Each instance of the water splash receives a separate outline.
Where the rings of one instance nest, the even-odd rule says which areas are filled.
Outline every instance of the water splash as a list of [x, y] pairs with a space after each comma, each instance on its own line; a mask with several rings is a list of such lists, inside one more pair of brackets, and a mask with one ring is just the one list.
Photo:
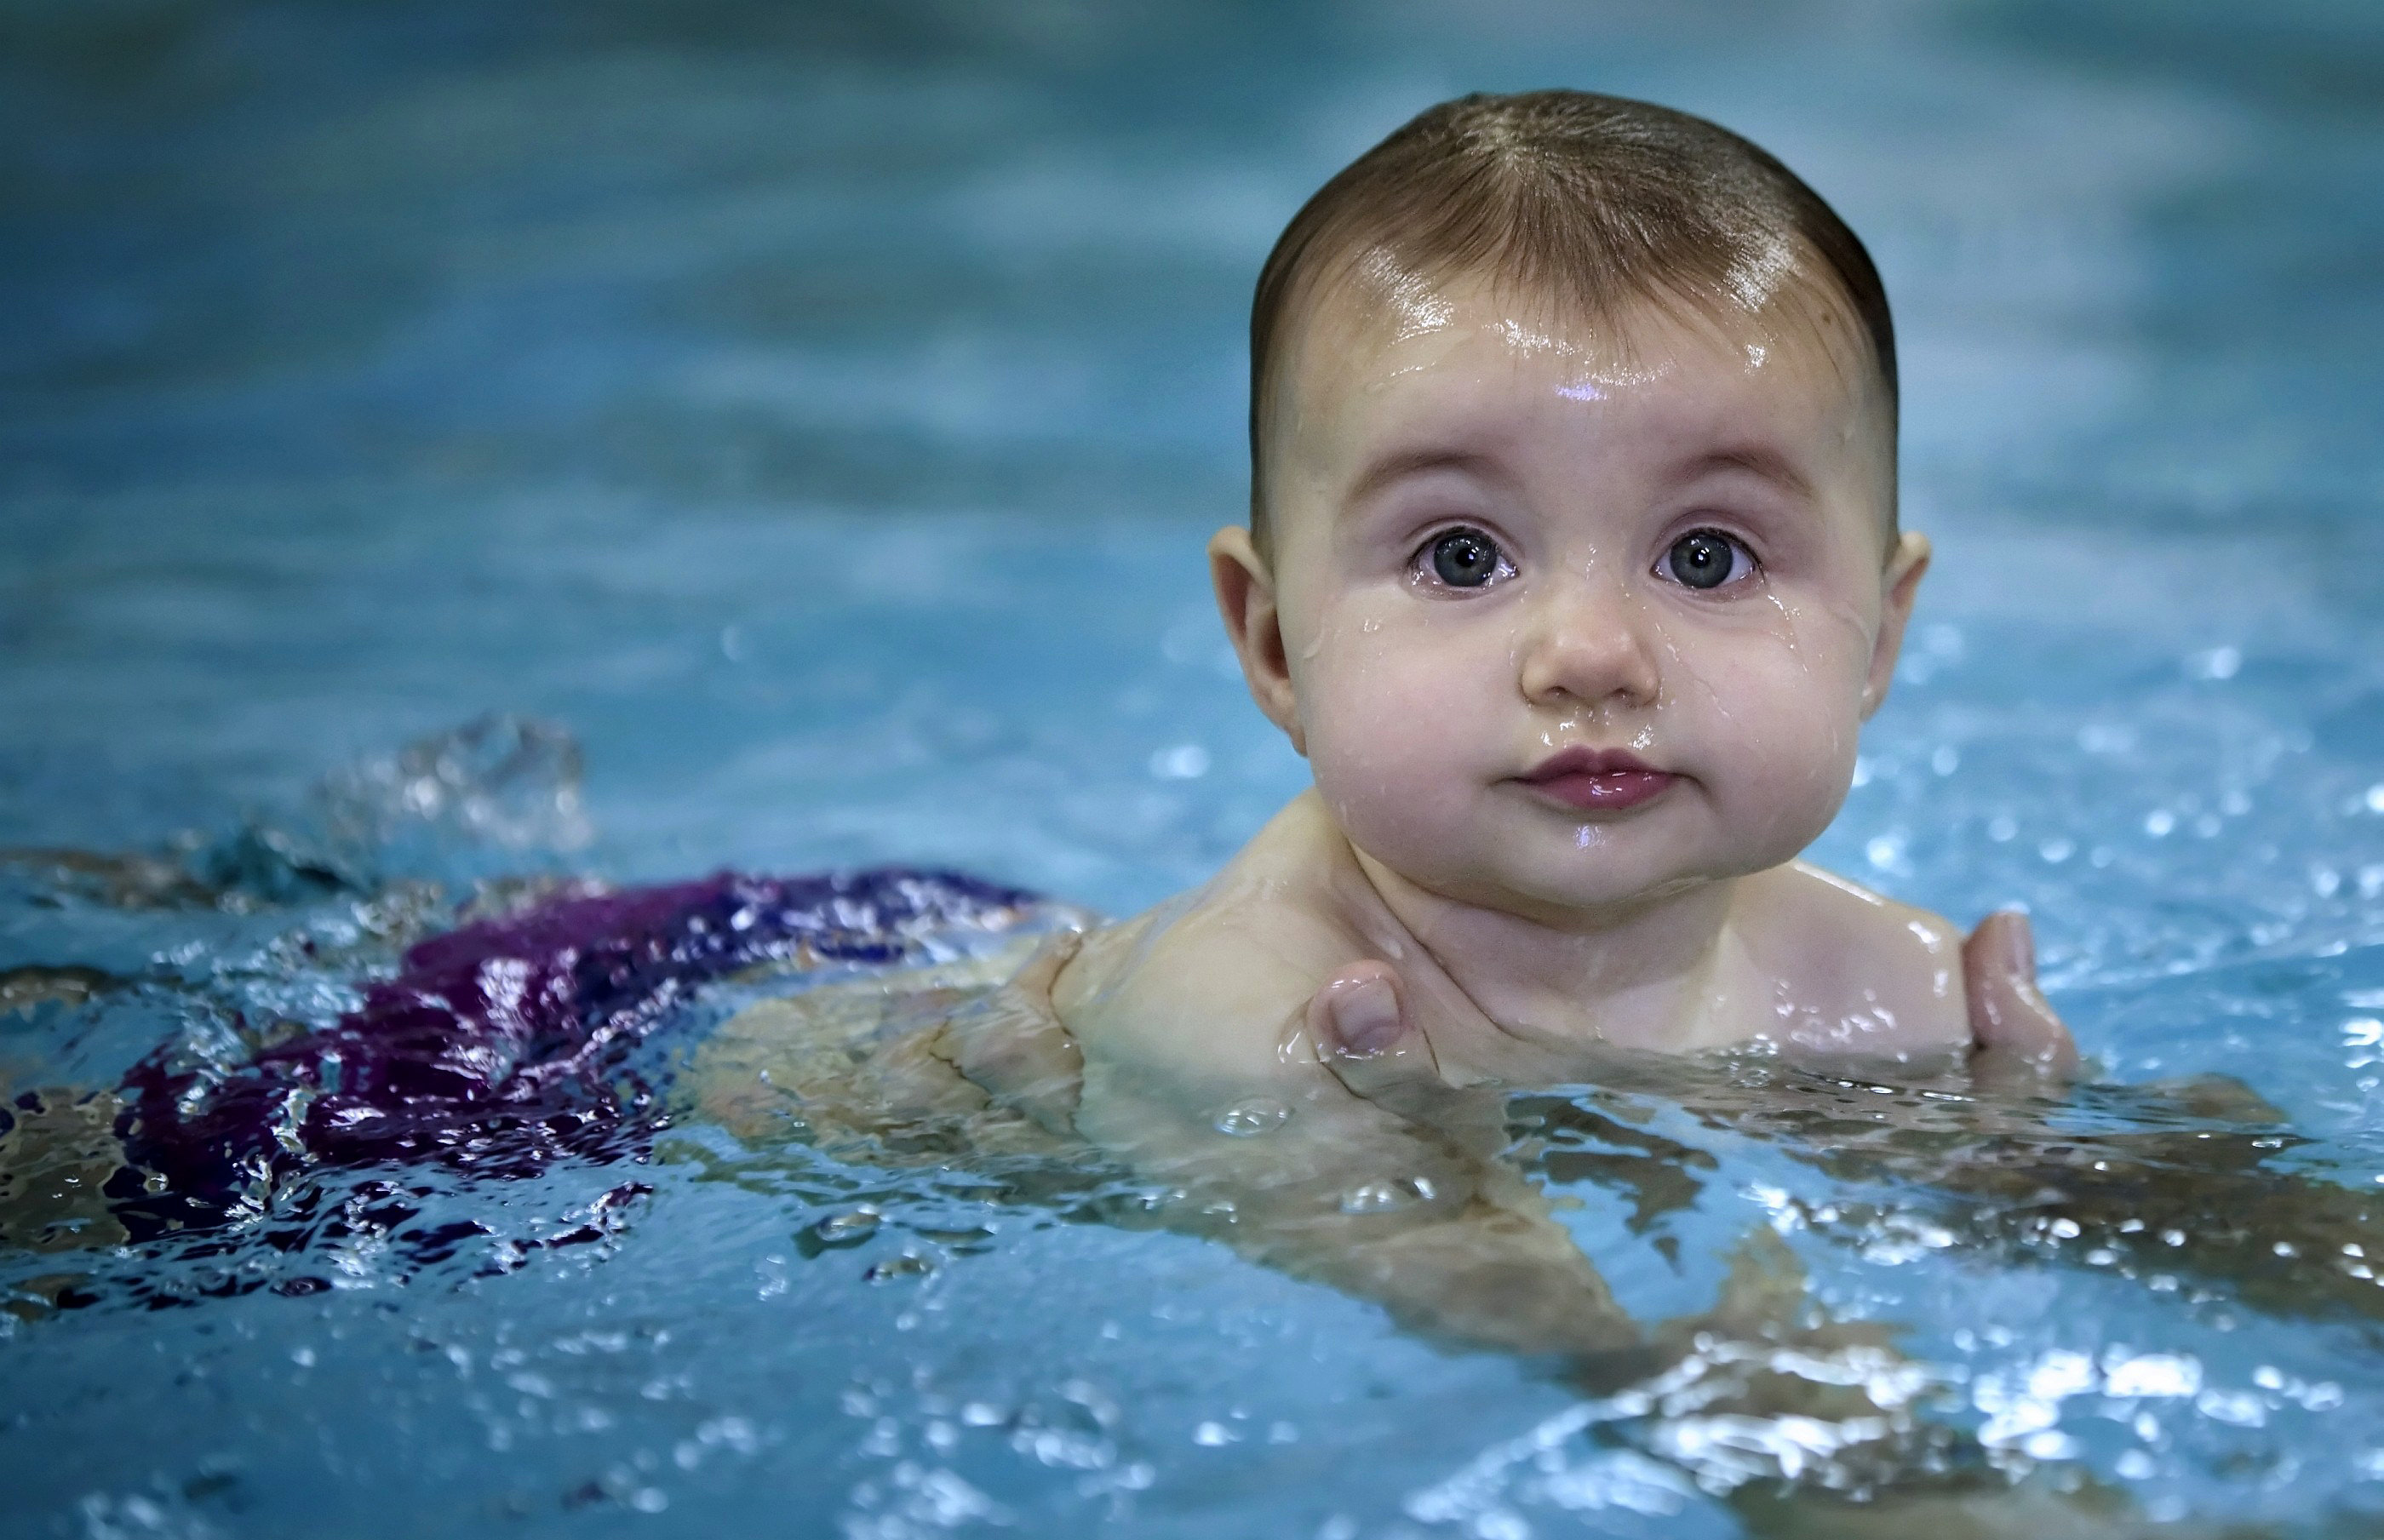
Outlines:
[[662, 1119], [652, 1088], [622, 1070], [626, 1052], [704, 982], [765, 961], [799, 967], [903, 962], [942, 930], [999, 928], [1016, 919], [1032, 899], [1020, 891], [950, 874], [888, 869], [847, 875], [773, 879], [722, 875], [701, 882], [565, 899], [515, 918], [474, 924], [414, 946], [395, 977], [367, 987], [363, 1005], [329, 1028], [266, 1048], [229, 1073], [159, 1049], [128, 1076], [119, 1129], [129, 1161], [106, 1189], [128, 1232], [140, 1238], [261, 1214], [275, 1190], [308, 1168], [430, 1163], [485, 1175], [528, 1177], [564, 1159], [612, 1160], [643, 1148]]
[[508, 851], [542, 851], [567, 852], [586, 848], [595, 834], [581, 797], [582, 752], [572, 734], [557, 725], [505, 714], [492, 714], [410, 743], [392, 753], [367, 757], [327, 778], [316, 795], [323, 823], [343, 842], [380, 849], [426, 831], [470, 844], [488, 844]]

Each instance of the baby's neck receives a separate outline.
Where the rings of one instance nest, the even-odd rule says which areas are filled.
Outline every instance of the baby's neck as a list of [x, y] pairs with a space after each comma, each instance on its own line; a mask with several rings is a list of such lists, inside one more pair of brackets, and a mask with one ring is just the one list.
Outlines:
[[1348, 895], [1360, 910], [1380, 906], [1373, 923], [1388, 919], [1490, 1023], [1528, 1036], [1678, 1052], [1714, 1047], [1734, 1036], [1727, 1032], [1707, 1042], [1708, 1006], [1721, 990], [1736, 880], [1719, 880], [1633, 904], [1576, 917], [1563, 927], [1497, 909], [1455, 900], [1420, 887], [1351, 846], [1352, 865], [1365, 887]]

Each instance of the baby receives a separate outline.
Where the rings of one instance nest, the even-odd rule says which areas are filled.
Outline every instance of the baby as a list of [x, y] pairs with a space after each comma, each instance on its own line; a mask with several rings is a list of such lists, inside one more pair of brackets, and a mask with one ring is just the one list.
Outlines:
[[[703, 1114], [754, 1140], [783, 1131], [858, 1159], [1097, 1149], [1162, 1187], [1166, 1223], [1213, 1235], [1253, 1258], [1363, 1294], [1442, 1338], [1565, 1356], [1611, 1379], [1678, 1349], [1623, 1314], [1510, 1150], [1501, 1089], [1627, 1080], [1720, 1049], [1901, 1062], [1906, 1079], [1958, 1067], [2059, 1074], [2075, 1059], [2067, 1034], [2035, 990], [2025, 922], [1998, 914], [1971, 936], [1797, 860], [1848, 792], [1860, 725], [1884, 699], [1930, 547], [1895, 519], [1895, 354], [1883, 290], [1859, 242], [1811, 191], [1761, 150], [1707, 122], [1639, 103], [1555, 92], [1456, 101], [1423, 113], [1335, 178], [1295, 217], [1260, 277], [1252, 327], [1252, 520], [1210, 542], [1217, 600], [1257, 703], [1312, 764], [1315, 780], [1206, 886], [1120, 925], [1057, 936], [996, 989], [983, 972], [823, 988], [743, 1012], [700, 1051], [689, 1083]], [[1682, 1333], [1709, 1330], [1743, 1298], [1794, 1299], [1776, 1256]]]
[[1739, 1047], [1909, 1061], [1970, 1051], [2059, 1069], [2073, 1056], [2067, 1035], [2034, 989], [2026, 922], [1997, 914], [1973, 936], [1796, 859], [1835, 815], [1850, 786], [1859, 727], [1886, 695], [1930, 545], [1897, 524], [1895, 349], [1882, 285], [1861, 243], [1814, 192], [1764, 151], [1707, 122], [1648, 105], [1569, 92], [1467, 98], [1429, 109], [1336, 176], [1295, 217], [1260, 274], [1252, 320], [1252, 514], [1208, 548], [1219, 606], [1257, 704], [1312, 764], [1314, 781], [1204, 888], [1050, 956], [1023, 981], [1084, 1056], [1077, 1128], [1099, 1142], [1146, 1145], [1255, 1093], [1313, 1114], [1334, 1104], [1322, 1076], [1517, 1085], [1580, 1079], [1584, 1052], [1621, 1048], [1681, 1054]]

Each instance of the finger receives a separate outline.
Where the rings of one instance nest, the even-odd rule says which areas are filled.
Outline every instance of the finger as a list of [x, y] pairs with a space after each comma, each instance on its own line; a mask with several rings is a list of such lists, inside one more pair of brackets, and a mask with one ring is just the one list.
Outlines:
[[1445, 1082], [1430, 1042], [1416, 1024], [1400, 980], [1387, 963], [1369, 960], [1346, 966], [1314, 993], [1307, 1009], [1307, 1025], [1323, 1064], [1351, 1094], [1411, 1122], [1439, 1123], [1461, 1095]]
[[2077, 1073], [2078, 1054], [2073, 1037], [2037, 987], [2032, 932], [2025, 913], [2006, 910], [1990, 915], [1978, 925], [1963, 947], [1967, 1000], [1975, 1047], [1993, 1065], [2025, 1065], [2043, 1074], [2067, 1078]]
[[1018, 1110], [1052, 1133], [1071, 1135], [1082, 1087], [1083, 1058], [1077, 1044], [1059, 1020], [1050, 1001], [1053, 984], [1081, 945], [1081, 935], [1064, 932], [1045, 944], [1006, 985], [954, 1013], [944, 1030], [954, 1067], [998, 1101]]
[[1382, 962], [1363, 961], [1346, 967], [1318, 988], [1308, 1004], [1305, 1022], [1322, 1058], [1360, 1097], [1417, 1078], [1439, 1078], [1428, 1044], [1415, 1028], [1397, 972]]

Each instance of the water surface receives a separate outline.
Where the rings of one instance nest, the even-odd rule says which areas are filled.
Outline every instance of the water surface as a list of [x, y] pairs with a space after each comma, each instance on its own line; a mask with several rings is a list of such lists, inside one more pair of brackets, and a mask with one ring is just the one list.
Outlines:
[[[628, 880], [896, 862], [951, 865], [1123, 913], [1200, 878], [1302, 783], [1300, 765], [1245, 702], [1206, 600], [1199, 543], [1241, 503], [1242, 306], [1273, 234], [1322, 177], [1417, 108], [1455, 91], [1574, 83], [1705, 111], [1775, 149], [1842, 208], [1881, 258], [1906, 343], [1906, 517], [1940, 545], [1902, 676], [1823, 860], [1963, 921], [2013, 900], [2033, 908], [2055, 998], [2111, 1076], [2236, 1075], [2316, 1140], [2290, 1158], [2347, 1186], [2384, 1173], [2384, 700], [2376, 185], [2384, 169], [2384, 34], [2357, 6], [1515, 4], [1086, 6], [13, 6], [0, 19], [0, 843], [211, 860], [237, 902], [144, 909], [23, 867], [0, 888], [0, 964], [99, 970], [139, 989], [0, 1016], [10, 1084], [103, 1083], [161, 1041], [242, 1051], [231, 1021], [326, 1024], [485, 876], [546, 872]], [[8, 1316], [10, 1528], [73, 1534], [757, 1528], [893, 1537], [1005, 1525], [1034, 1534], [1735, 1534], [1731, 1513], [1530, 1363], [1436, 1351], [1360, 1303], [1182, 1236], [1067, 1223], [950, 1185], [782, 1177], [720, 1149], [636, 1172], [652, 1189], [587, 1244], [426, 1266], [352, 1247], [329, 1293], [249, 1291], [155, 1312], [114, 1296]], [[1889, 1321], [1947, 1377], [1944, 1417], [2080, 1460], [2145, 1506], [2356, 1534], [2384, 1504], [2372, 1328], [2152, 1290], [2105, 1267], [1825, 1236], [1785, 1220], [1846, 1195], [1772, 1146], [1706, 1129], [1658, 1098], [1634, 1116], [1715, 1160], [1691, 1204], [1634, 1233], [1614, 1192], [1584, 1176], [1577, 1231], [1633, 1308], [1664, 1316], [1710, 1298], [1735, 1236], [1777, 1220], [1831, 1310]], [[540, 749], [480, 802], [404, 803], [402, 748], [495, 711], [567, 733]], [[624, 1173], [598, 1166], [422, 1198], [523, 1243], [577, 1232]], [[854, 1247], [799, 1243], [866, 1198], [890, 1217]], [[325, 1261], [230, 1256], [268, 1280]], [[54, 1256], [11, 1267], [12, 1286], [81, 1266]]]

